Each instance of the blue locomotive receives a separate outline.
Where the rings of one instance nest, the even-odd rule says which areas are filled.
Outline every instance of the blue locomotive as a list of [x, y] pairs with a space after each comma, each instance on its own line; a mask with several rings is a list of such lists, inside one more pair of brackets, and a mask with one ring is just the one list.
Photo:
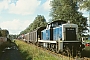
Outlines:
[[41, 36], [42, 34], [41, 40], [38, 40], [38, 42], [41, 42], [43, 47], [47, 48], [53, 51], [56, 51], [57, 53], [60, 52], [68, 52], [72, 54], [76, 54], [75, 55], [79, 53], [77, 52], [81, 52], [84, 47], [85, 46], [81, 43], [83, 42], [79, 40], [78, 35], [78, 25], [77, 24], [73, 24], [69, 22], [67, 24], [66, 21], [60, 20], [56, 20], [58, 21], [55, 21], [47, 25], [46, 29], [45, 29], [41, 31]]
[[33, 31], [26, 34], [25, 35], [26, 39], [25, 37], [25, 41], [33, 43], [38, 44], [38, 46], [41, 46], [48, 49], [52, 51], [54, 51], [58, 53], [60, 52], [64, 52], [68, 53], [68, 52], [72, 54], [76, 54], [75, 55], [79, 52], [81, 52], [84, 47], [85, 46], [81, 43], [83, 42], [79, 40], [78, 35], [78, 25], [76, 24], [71, 23], [67, 23], [67, 22], [62, 20], [58, 20], [50, 23], [45, 27], [40, 27]]

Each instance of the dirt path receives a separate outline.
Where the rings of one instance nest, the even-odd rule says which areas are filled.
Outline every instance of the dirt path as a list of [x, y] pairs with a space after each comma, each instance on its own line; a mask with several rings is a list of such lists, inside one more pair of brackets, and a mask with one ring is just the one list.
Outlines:
[[12, 43], [11, 44], [12, 47], [8, 47], [4, 49], [6, 50], [4, 50], [2, 56], [1, 55], [0, 60], [23, 60], [17, 47], [16, 44]]

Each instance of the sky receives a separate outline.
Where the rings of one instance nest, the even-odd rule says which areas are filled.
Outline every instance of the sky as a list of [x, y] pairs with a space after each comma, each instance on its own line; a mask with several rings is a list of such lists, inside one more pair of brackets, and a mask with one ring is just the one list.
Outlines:
[[[34, 20], [37, 15], [43, 15], [45, 18], [47, 22], [51, 17], [49, 16], [51, 7], [50, 5], [50, 1], [52, 0], [0, 0], [0, 28], [3, 29], [7, 29], [9, 32], [9, 34], [18, 34], [22, 31], [26, 29]], [[82, 12], [83, 12], [85, 17], [89, 16], [88, 15], [88, 12], [82, 10]]]
[[9, 34], [18, 34], [22, 31], [26, 29], [34, 20], [37, 15], [43, 15], [46, 19], [48, 22], [49, 17], [50, 19], [49, 14], [51, 6], [49, 5], [50, 1], [51, 0], [0, 0], [0, 28], [3, 29], [7, 29], [9, 32]]

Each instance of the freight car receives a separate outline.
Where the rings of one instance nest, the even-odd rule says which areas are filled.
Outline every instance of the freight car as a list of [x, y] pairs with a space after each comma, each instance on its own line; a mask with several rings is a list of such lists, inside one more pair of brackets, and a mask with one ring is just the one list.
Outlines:
[[40, 38], [39, 40], [41, 40], [41, 35], [41, 31], [45, 29], [47, 27], [39, 27], [33, 31], [26, 34], [24, 34], [24, 38], [26, 42], [31, 43], [37, 44], [38, 43], [38, 38]]
[[64, 52], [68, 53], [69, 51], [70, 54], [74, 54], [75, 56], [78, 52], [82, 53], [81, 52], [84, 47], [85, 46], [81, 43], [83, 42], [79, 40], [78, 35], [78, 25], [77, 24], [67, 23], [65, 23], [67, 22], [62, 20], [59, 20], [52, 22], [47, 25], [46, 30], [45, 27], [42, 27], [38, 28], [32, 32], [28, 33], [28, 37], [27, 42], [31, 42], [37, 44], [38, 42], [38, 45], [48, 49], [54, 51], [58, 53], [60, 52]]

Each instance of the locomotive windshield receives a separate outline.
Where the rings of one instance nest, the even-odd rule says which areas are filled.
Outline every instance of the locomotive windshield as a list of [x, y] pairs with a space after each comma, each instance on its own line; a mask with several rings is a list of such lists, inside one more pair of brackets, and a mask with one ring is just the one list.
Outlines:
[[65, 40], [71, 41], [75, 41], [76, 39], [76, 29], [74, 28], [66, 28], [66, 39]]
[[57, 27], [58, 25], [58, 21], [57, 23], [53, 23], [52, 26], [53, 27]]
[[56, 21], [55, 21], [51, 23], [52, 27], [56, 27], [61, 25], [67, 22], [62, 20], [58, 20]]

